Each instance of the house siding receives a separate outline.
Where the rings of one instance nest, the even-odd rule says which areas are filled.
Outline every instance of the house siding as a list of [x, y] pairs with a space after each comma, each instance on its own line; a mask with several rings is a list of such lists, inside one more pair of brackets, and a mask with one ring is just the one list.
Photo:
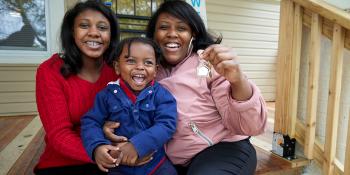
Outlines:
[[[206, 3], [207, 8], [208, 28], [213, 31], [221, 33], [224, 38], [223, 43], [236, 49], [240, 57], [239, 61], [243, 69], [252, 80], [258, 85], [267, 101], [275, 101], [275, 67], [277, 52], [279, 13], [279, 1], [262, 1], [228, 0], [207, 0]], [[10, 116], [32, 114], [37, 114], [35, 98], [35, 72], [38, 64], [0, 64], [0, 116]], [[65, 10], [72, 6], [73, 2], [65, 0]]]
[[35, 72], [37, 65], [31, 64], [25, 64], [21, 65], [17, 64], [0, 64], [0, 116], [24, 115], [31, 114], [37, 114], [35, 98]]
[[234, 48], [239, 56], [239, 61], [246, 75], [257, 84], [261, 90], [266, 101], [275, 101], [276, 67], [276, 63], [278, 46], [279, 16], [280, 6], [279, 1], [269, 1], [257, 0], [253, 1], [247, 0], [206, 0], [208, 30], [217, 35], [220, 34], [223, 36], [223, 44]]

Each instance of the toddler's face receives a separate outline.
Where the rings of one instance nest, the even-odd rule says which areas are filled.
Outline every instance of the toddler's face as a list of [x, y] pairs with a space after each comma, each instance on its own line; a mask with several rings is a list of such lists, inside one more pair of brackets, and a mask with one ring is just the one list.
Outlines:
[[119, 57], [119, 61], [115, 65], [116, 74], [120, 75], [123, 80], [135, 91], [140, 91], [146, 87], [155, 77], [157, 68], [155, 54], [153, 47], [147, 44], [142, 43], [138, 42], [133, 42], [130, 47], [130, 54], [127, 58], [128, 52], [128, 47], [126, 44], [123, 48], [121, 55]]

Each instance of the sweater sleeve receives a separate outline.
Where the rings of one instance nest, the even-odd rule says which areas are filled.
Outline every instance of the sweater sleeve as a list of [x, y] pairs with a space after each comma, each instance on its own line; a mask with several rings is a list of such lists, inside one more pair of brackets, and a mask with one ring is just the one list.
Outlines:
[[154, 121], [154, 125], [146, 130], [132, 137], [130, 141], [134, 146], [138, 153], [138, 157], [143, 157], [152, 152], [164, 146], [164, 145], [172, 136], [176, 130], [177, 114], [176, 101], [174, 97], [168, 91], [163, 88], [159, 88], [163, 90], [157, 92], [155, 99], [156, 108], [155, 112]]
[[217, 108], [221, 116], [222, 116], [225, 127], [232, 131], [234, 134], [251, 136], [260, 134], [264, 132], [266, 125], [267, 112], [266, 109], [265, 102], [257, 86], [250, 82], [253, 92], [251, 98], [245, 101], [237, 101], [231, 97], [231, 92], [230, 83], [223, 77], [214, 72], [216, 75], [213, 76], [213, 78], [209, 84], [210, 89]]
[[80, 133], [73, 128], [73, 124], [70, 119], [70, 115], [68, 109], [67, 101], [68, 97], [66, 97], [63, 82], [65, 78], [62, 77], [52, 69], [45, 67], [40, 66], [37, 71], [36, 78], [36, 98], [38, 111], [46, 133], [46, 144], [51, 145], [52, 148], [56, 149], [56, 151], [67, 158], [84, 162], [91, 163], [91, 161], [88, 156], [83, 146], [81, 138]]
[[93, 108], [90, 110], [82, 117], [81, 122], [81, 134], [84, 146], [89, 156], [92, 160], [96, 160], [94, 158], [94, 150], [100, 145], [112, 144], [111, 143], [108, 139], [105, 138], [102, 128], [108, 115], [107, 105], [105, 100], [106, 94], [105, 96], [106, 91], [104, 90], [103, 90], [96, 95], [95, 102]]

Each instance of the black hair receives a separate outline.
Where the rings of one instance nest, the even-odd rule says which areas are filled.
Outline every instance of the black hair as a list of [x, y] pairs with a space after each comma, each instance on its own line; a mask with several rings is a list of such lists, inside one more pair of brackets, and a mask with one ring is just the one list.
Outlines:
[[222, 40], [222, 36], [217, 37], [215, 41], [214, 40], [215, 37], [208, 33], [203, 22], [201, 18], [198, 14], [193, 7], [186, 2], [181, 0], [171, 0], [163, 3], [159, 8], [152, 16], [149, 22], [147, 27], [146, 36], [150, 38], [154, 38], [155, 31], [156, 29], [156, 25], [159, 15], [163, 13], [167, 13], [187, 23], [190, 27], [195, 37], [192, 43], [193, 45], [193, 52], [195, 52], [199, 49], [203, 49], [207, 48], [210, 44], [219, 44]]
[[128, 50], [128, 54], [127, 57], [130, 56], [130, 48], [133, 43], [140, 43], [150, 45], [153, 49], [155, 54], [156, 62], [157, 65], [161, 64], [161, 61], [163, 57], [160, 47], [156, 44], [156, 42], [151, 39], [142, 37], [132, 37], [130, 38], [126, 38], [121, 41], [117, 47], [116, 52], [116, 57], [111, 61], [109, 61], [109, 64], [114, 61], [119, 61], [119, 58], [121, 55], [124, 47], [127, 46]]
[[74, 39], [73, 35], [74, 31], [73, 32], [75, 18], [81, 13], [87, 10], [92, 10], [97, 11], [103, 14], [108, 20], [110, 24], [110, 31], [111, 33], [109, 46], [103, 55], [104, 60], [109, 60], [115, 57], [115, 49], [118, 44], [119, 38], [119, 27], [117, 19], [115, 14], [109, 7], [105, 6], [102, 2], [95, 0], [89, 0], [85, 2], [79, 2], [72, 8], [66, 12], [62, 23], [60, 35], [61, 45], [63, 53], [61, 57], [63, 59], [64, 63], [61, 68], [61, 74], [66, 78], [73, 74], [77, 74], [82, 69], [83, 63], [80, 50], [77, 46]]

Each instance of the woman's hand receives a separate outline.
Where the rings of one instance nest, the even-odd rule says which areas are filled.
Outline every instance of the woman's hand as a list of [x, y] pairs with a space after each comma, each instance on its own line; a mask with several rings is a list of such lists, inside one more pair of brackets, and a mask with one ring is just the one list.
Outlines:
[[[117, 147], [117, 150], [112, 150], [109, 152], [111, 156], [115, 159], [115, 164], [113, 164], [118, 166], [121, 162], [123, 158], [123, 153], [119, 150], [121, 146], [122, 146], [127, 143], [128, 139], [127, 138], [123, 136], [119, 136], [114, 134], [114, 130], [120, 126], [120, 123], [116, 122], [108, 121], [104, 123], [103, 130], [103, 131], [106, 137], [111, 141], [113, 146]], [[129, 166], [138, 166], [143, 165], [149, 162], [153, 159], [153, 153], [150, 154], [137, 160], [135, 164]]]
[[198, 54], [201, 58], [210, 62], [214, 68], [217, 73], [226, 78], [226, 80], [230, 82], [232, 91], [231, 94], [233, 98], [240, 101], [247, 100], [252, 96], [252, 89], [247, 79], [241, 69], [239, 64], [237, 60], [237, 55], [235, 51], [231, 47], [227, 47], [220, 44], [214, 44], [203, 50], [198, 50]]
[[128, 139], [127, 138], [123, 136], [119, 136], [114, 134], [114, 130], [120, 126], [120, 123], [111, 121], [107, 121], [107, 123], [106, 121], [103, 127], [103, 131], [105, 135], [111, 142], [115, 142], [117, 143], [122, 142], [126, 142]]
[[124, 160], [125, 160], [124, 156], [124, 152], [123, 154], [121, 147], [125, 146], [127, 143], [131, 144], [128, 142], [122, 142], [118, 143], [114, 143], [114, 144], [117, 148], [117, 150], [110, 151], [110, 155], [115, 159], [116, 159], [116, 163], [115, 161], [116, 166], [120, 166], [118, 165], [121, 164], [131, 166], [140, 166], [145, 164], [149, 162], [153, 159], [153, 154], [155, 153], [152, 153], [146, 156], [136, 160], [137, 161], [132, 163], [126, 164]]
[[109, 152], [114, 151], [118, 151], [119, 148], [111, 145], [100, 145], [95, 149], [94, 154], [95, 161], [101, 171], [108, 172], [108, 168], [113, 168], [116, 166], [116, 162], [117, 160], [110, 155]]

